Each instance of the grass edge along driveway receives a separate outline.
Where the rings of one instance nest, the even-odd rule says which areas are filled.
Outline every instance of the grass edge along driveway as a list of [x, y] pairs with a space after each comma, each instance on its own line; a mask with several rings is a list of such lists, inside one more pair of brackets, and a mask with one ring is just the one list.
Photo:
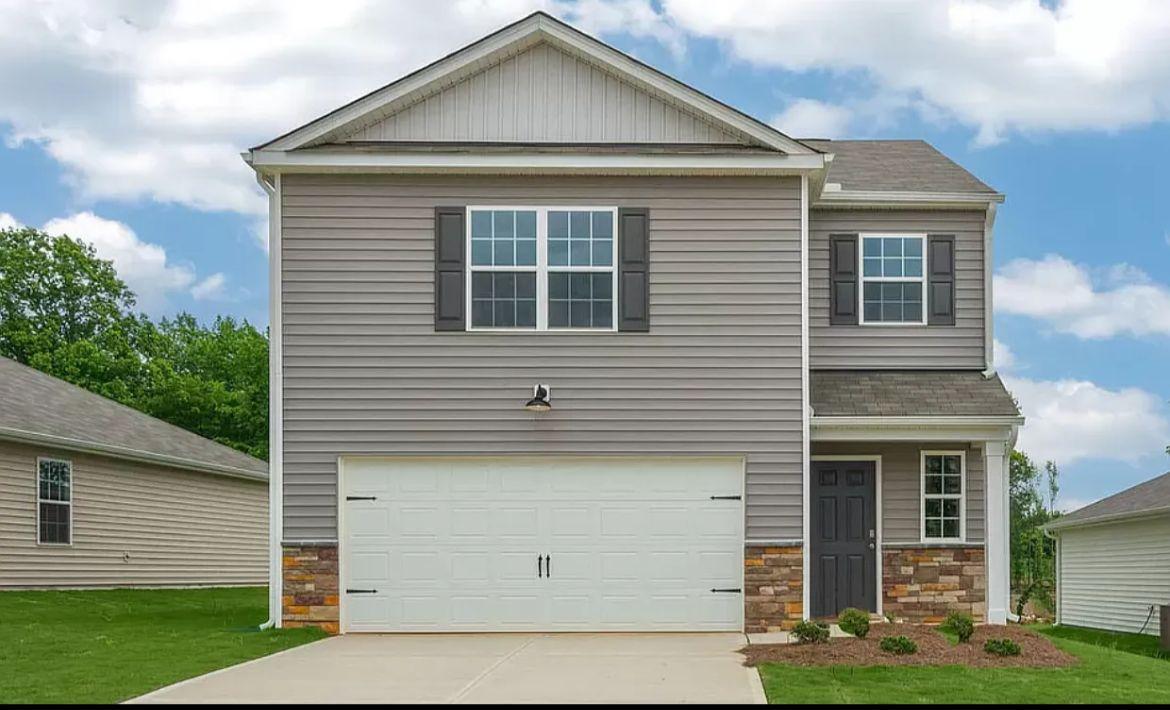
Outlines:
[[25, 591], [0, 591], [0, 703], [111, 703], [129, 699], [181, 680], [314, 641], [325, 635], [316, 629], [255, 630], [267, 616], [267, 589], [263, 587], [147, 590]]
[[1064, 638], [1055, 632], [1048, 634], [1055, 645], [1080, 658], [1080, 663], [1072, 667], [1051, 669], [1012, 668], [970, 668], [959, 666], [910, 667], [857, 667], [843, 666], [808, 668], [765, 663], [759, 669], [769, 703], [973, 704], [986, 703], [1129, 703], [1170, 704], [1170, 667], [1166, 660], [1144, 656], [1110, 647], [1108, 634], [1077, 634], [1083, 641]]

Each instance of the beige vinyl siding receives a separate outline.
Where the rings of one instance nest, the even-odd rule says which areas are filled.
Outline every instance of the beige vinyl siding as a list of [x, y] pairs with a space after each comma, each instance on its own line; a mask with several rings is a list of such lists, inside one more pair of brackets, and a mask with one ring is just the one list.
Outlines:
[[[1170, 604], [1170, 513], [1156, 517], [1066, 529], [1059, 532], [1058, 621], [1062, 624], [1137, 633], [1146, 621], [1152, 605]], [[1145, 633], [1159, 634], [1159, 611], [1156, 607]]]
[[[117, 459], [0, 441], [0, 588], [115, 586], [178, 586], [264, 584], [267, 580], [268, 489], [266, 483], [124, 461]], [[36, 514], [36, 481], [38, 456], [72, 461], [73, 515], [72, 546], [37, 545]]]
[[[812, 369], [985, 369], [985, 342], [983, 248], [985, 211], [840, 209], [815, 209], [810, 214], [809, 292], [811, 365]], [[829, 241], [832, 233], [899, 232], [955, 235], [955, 289], [956, 321], [954, 326], [845, 326], [829, 324]]]
[[353, 133], [345, 141], [461, 141], [579, 143], [708, 143], [731, 144], [749, 142], [596, 66], [543, 42], [440, 90]]
[[966, 491], [964, 500], [966, 523], [966, 542], [983, 542], [985, 538], [985, 468], [982, 450], [963, 443], [870, 442], [812, 442], [812, 455], [881, 455], [882, 483], [882, 543], [917, 543], [921, 541], [920, 513], [921, 509], [921, 451], [966, 451]]
[[[697, 454], [746, 456], [748, 539], [793, 539], [801, 536], [800, 190], [797, 178], [539, 178], [286, 175], [282, 187], [285, 538], [293, 541], [336, 538], [336, 465], [340, 454], [418, 455], [545, 454], [648, 456]], [[433, 208], [438, 206], [497, 203], [649, 207], [650, 211], [650, 333], [539, 334], [435, 333], [433, 322]], [[551, 384], [553, 411], [539, 417], [521, 409], [537, 382]]]

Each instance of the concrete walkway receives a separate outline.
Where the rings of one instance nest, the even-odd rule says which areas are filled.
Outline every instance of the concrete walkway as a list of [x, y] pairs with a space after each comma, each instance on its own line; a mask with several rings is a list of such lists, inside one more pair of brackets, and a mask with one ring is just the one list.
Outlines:
[[747, 643], [742, 633], [707, 634], [604, 634], [348, 635], [327, 639], [169, 686], [129, 702], [142, 703], [765, 703], [758, 672], [742, 666], [742, 657], [735, 651]]

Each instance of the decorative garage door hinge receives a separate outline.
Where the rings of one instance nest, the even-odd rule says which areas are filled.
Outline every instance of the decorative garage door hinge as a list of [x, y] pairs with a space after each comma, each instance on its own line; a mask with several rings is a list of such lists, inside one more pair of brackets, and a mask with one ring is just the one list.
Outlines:
[[372, 594], [377, 593], [377, 589], [346, 589], [346, 594]]
[[370, 500], [370, 501], [377, 500], [377, 496], [347, 496], [346, 499], [347, 501]]
[[714, 588], [710, 590], [713, 593], [742, 593], [742, 588]]
[[742, 500], [742, 496], [738, 495], [714, 495], [709, 497], [712, 500]]

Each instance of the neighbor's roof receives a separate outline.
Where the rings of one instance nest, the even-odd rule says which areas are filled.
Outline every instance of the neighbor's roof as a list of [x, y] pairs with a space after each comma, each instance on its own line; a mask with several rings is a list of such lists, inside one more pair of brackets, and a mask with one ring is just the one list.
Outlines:
[[811, 372], [810, 399], [814, 416], [823, 417], [971, 416], [1019, 416], [1018, 408], [997, 375], [987, 378], [980, 371], [936, 371], [820, 370]]
[[0, 439], [13, 440], [72, 450], [78, 450], [190, 469], [266, 480], [269, 475], [267, 463], [6, 358], [0, 358]]
[[841, 191], [964, 193], [994, 196], [997, 192], [923, 140], [836, 140], [802, 139], [805, 144], [834, 155], [826, 179], [826, 185], [838, 184]]
[[1170, 514], [1170, 472], [1137, 485], [1063, 516], [1045, 526], [1048, 530], [1055, 530], [1087, 524], [1131, 517], [1163, 511]]

